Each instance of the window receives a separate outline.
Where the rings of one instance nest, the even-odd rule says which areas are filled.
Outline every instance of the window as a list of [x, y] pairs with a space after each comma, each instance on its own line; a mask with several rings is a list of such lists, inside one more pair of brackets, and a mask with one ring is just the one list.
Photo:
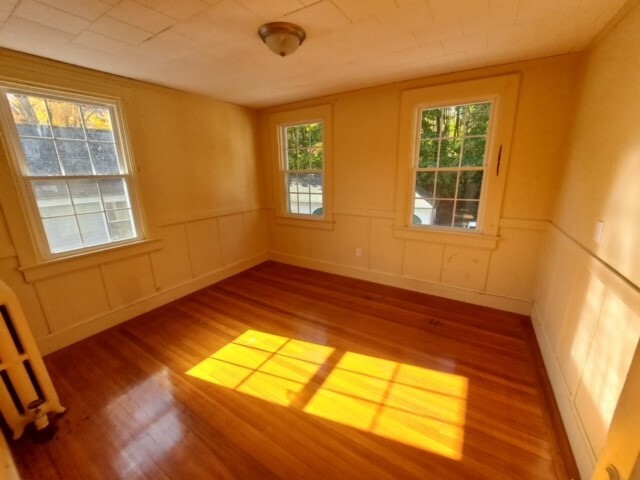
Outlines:
[[283, 173], [286, 190], [287, 212], [291, 214], [316, 215], [323, 216], [324, 204], [323, 186], [324, 162], [324, 124], [320, 120], [310, 123], [306, 123], [281, 127], [282, 142], [284, 146], [283, 157]]
[[474, 244], [483, 248], [494, 248], [496, 243], [518, 93], [519, 75], [515, 74], [406, 91], [401, 95], [401, 109], [395, 225], [394, 231], [397, 237], [443, 243]]
[[43, 90], [2, 87], [2, 101], [6, 126], [14, 146], [14, 170], [22, 181], [21, 189], [42, 257], [54, 257], [133, 241], [142, 238], [141, 226], [134, 196], [128, 152], [124, 141], [118, 103], [85, 97], [75, 97]]
[[332, 228], [331, 175], [331, 105], [317, 106], [270, 114], [270, 129], [272, 144], [274, 190], [276, 197], [276, 222], [289, 224], [328, 229]]
[[476, 229], [485, 167], [486, 148], [490, 121], [491, 102], [480, 103], [431, 108], [421, 110], [418, 120], [420, 124], [414, 169], [415, 178], [414, 199], [412, 223], [416, 225], [432, 225]]

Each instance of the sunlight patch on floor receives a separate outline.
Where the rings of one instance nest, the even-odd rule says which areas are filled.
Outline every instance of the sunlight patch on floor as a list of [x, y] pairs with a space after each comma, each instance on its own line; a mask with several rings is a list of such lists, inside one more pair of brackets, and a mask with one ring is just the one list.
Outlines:
[[[330, 347], [253, 330], [249, 330], [186, 372], [188, 375], [283, 406], [300, 408], [307, 413], [456, 460], [462, 459], [468, 381], [465, 377], [347, 351], [339, 352]], [[333, 366], [327, 361], [337, 355], [339, 359]], [[321, 373], [322, 366], [328, 366], [331, 371]]]
[[197, 378], [287, 407], [305, 387], [333, 352], [333, 348], [256, 331], [249, 330], [185, 373]]
[[460, 376], [350, 352], [346, 352], [307, 405], [303, 411], [334, 421], [457, 460], [461, 459], [464, 439], [464, 424], [466, 412], [467, 379]]

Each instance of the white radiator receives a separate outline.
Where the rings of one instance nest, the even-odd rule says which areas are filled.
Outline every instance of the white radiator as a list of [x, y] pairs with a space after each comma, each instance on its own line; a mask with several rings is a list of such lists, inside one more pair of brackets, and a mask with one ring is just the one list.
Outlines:
[[[0, 411], [11, 430], [15, 440], [21, 436], [26, 426], [38, 417], [37, 426], [46, 425], [46, 412], [62, 413], [65, 409], [61, 405], [17, 298], [13, 292], [7, 285], [0, 281]], [[38, 409], [33, 406], [40, 403]]]

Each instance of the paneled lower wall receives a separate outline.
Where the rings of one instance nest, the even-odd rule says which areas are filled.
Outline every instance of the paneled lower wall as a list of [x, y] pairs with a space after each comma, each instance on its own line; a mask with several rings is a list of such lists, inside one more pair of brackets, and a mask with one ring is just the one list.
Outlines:
[[18, 258], [6, 248], [0, 261], [0, 275], [18, 294], [43, 354], [53, 351], [220, 280], [264, 261], [268, 258], [268, 240], [266, 214], [262, 209], [211, 216], [188, 221], [166, 223], [158, 227], [159, 239], [140, 253], [115, 260], [69, 271], [48, 272], [40, 267], [37, 275], [27, 272], [33, 279], [28, 283], [18, 267]]
[[462, 242], [458, 245], [425, 242], [397, 237], [394, 233], [392, 214], [371, 212], [343, 213], [334, 214], [334, 229], [328, 230], [282, 224], [272, 217], [270, 223], [271, 258], [284, 262], [445, 297], [529, 315], [531, 310], [531, 295], [534, 289], [537, 261], [546, 223], [532, 220], [501, 220], [499, 238], [495, 249], [466, 245]]
[[544, 245], [538, 287], [532, 313], [533, 323], [547, 369], [562, 416], [583, 479], [591, 479], [596, 465], [606, 443], [608, 431], [640, 337], [640, 294], [637, 288], [554, 226], [550, 226]]

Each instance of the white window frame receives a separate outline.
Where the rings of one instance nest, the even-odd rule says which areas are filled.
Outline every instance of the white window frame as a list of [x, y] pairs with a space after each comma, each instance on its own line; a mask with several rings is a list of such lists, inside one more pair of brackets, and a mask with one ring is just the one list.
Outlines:
[[[329, 229], [333, 228], [332, 195], [332, 130], [331, 105], [316, 106], [275, 113], [269, 116], [269, 131], [271, 140], [272, 164], [272, 171], [275, 197], [276, 219], [277, 223], [292, 225], [302, 225], [313, 228]], [[322, 171], [323, 193], [323, 215], [289, 212], [288, 201], [287, 175], [290, 171], [287, 167], [287, 145], [285, 129], [290, 126], [321, 122], [323, 126], [323, 167]], [[299, 171], [303, 173], [319, 173], [315, 171]]]
[[[319, 175], [322, 180], [324, 180], [324, 122], [321, 120], [309, 120], [311, 121], [298, 122], [290, 124], [283, 124], [279, 125], [280, 145], [281, 145], [282, 179], [287, 196], [285, 194], [286, 204], [286, 209], [287, 215], [298, 216], [303, 216], [318, 215], [310, 207], [310, 213], [292, 212], [291, 192], [287, 188], [289, 176], [297, 174], [308, 175]], [[318, 124], [322, 125], [323, 135], [322, 143], [323, 159], [321, 168], [310, 168], [293, 170], [289, 168], [289, 160], [288, 155], [289, 149], [289, 145], [287, 137], [287, 129], [309, 125]], [[324, 209], [324, 190], [323, 188], [321, 206], [322, 212]], [[323, 218], [325, 213], [321, 213], [319, 216]], [[298, 201], [298, 208], [301, 203]]]
[[[415, 194], [412, 211], [414, 216], [416, 215], [417, 183], [418, 175], [422, 173], [434, 173], [434, 191], [436, 202], [438, 197], [438, 180], [441, 174], [456, 173], [456, 183], [453, 197], [447, 197], [443, 200], [453, 200], [454, 205], [450, 225], [427, 223], [415, 223], [415, 216], [412, 220], [412, 226], [423, 228], [430, 228], [434, 227], [446, 229], [451, 228], [458, 232], [460, 228], [476, 229], [476, 228], [455, 226], [457, 205], [460, 202], [477, 202], [478, 206], [484, 205], [483, 199], [486, 188], [482, 188], [487, 184], [484, 179], [487, 175], [487, 164], [486, 160], [487, 144], [491, 130], [493, 102], [480, 102], [473, 104], [458, 104], [441, 107], [429, 107], [418, 110], [418, 122], [422, 122], [425, 111], [434, 110], [439, 110], [462, 107], [479, 104], [484, 105], [489, 105], [489, 121], [485, 137], [485, 146], [482, 157], [482, 165], [472, 165], [466, 166], [459, 164], [455, 166], [441, 166], [439, 160], [437, 166], [419, 167], [420, 149], [423, 138], [420, 134], [416, 134], [416, 145], [414, 151], [414, 159], [412, 167], [412, 183]], [[481, 187], [478, 193], [478, 199], [469, 199], [459, 196], [459, 176], [466, 172], [482, 172], [482, 178]], [[436, 141], [438, 145], [436, 160], [443, 158], [444, 142], [451, 137], [429, 137], [428, 141]], [[461, 139], [459, 162], [460, 156], [464, 159], [465, 147], [470, 138], [472, 140], [482, 135], [469, 136], [465, 133]], [[480, 215], [480, 210], [474, 222], [477, 223]], [[433, 221], [433, 212], [431, 216]]]
[[[142, 213], [134, 172], [133, 157], [128, 136], [121, 100], [116, 98], [94, 95], [87, 95], [50, 88], [45, 88], [8, 82], [0, 82], [0, 119], [5, 135], [10, 167], [17, 187], [20, 202], [28, 222], [28, 230], [36, 251], [35, 259], [36, 263], [75, 257], [82, 254], [110, 250], [117, 247], [138, 243], [146, 238], [146, 227]], [[34, 177], [28, 173], [26, 160], [19, 136], [6, 95], [8, 93], [24, 94], [77, 103], [102, 106], [109, 108], [112, 122], [112, 129], [121, 170], [121, 174], [105, 176], [123, 178], [127, 187], [136, 235], [131, 238], [78, 248], [56, 253], [51, 252], [43, 223], [31, 185]], [[61, 175], [46, 178], [59, 179], [80, 178], [76, 176]], [[101, 175], [87, 175], [86, 178], [101, 178]]]
[[[421, 88], [402, 92], [396, 191], [396, 205], [394, 225], [394, 234], [400, 238], [450, 244], [467, 245], [490, 249], [496, 247], [502, 201], [505, 185], [519, 86], [519, 74], [513, 74], [497, 77]], [[425, 109], [486, 102], [490, 102], [492, 107], [477, 225], [475, 229], [429, 225], [413, 225], [413, 205], [415, 193], [416, 160], [419, 150], [421, 112]]]

